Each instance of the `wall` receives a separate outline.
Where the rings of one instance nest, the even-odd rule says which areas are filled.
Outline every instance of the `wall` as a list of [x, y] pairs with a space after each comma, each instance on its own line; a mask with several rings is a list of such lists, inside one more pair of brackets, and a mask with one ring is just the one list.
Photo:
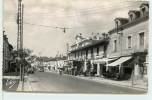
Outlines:
[[[122, 32], [123, 34], [121, 38], [120, 39], [120, 34], [117, 34], [116, 32], [110, 35], [110, 40], [107, 50], [107, 57], [110, 58], [122, 56], [132, 55], [130, 54], [136, 52], [140, 51], [144, 52], [143, 51], [148, 48], [148, 28], [149, 24], [148, 20], [145, 21], [138, 24], [125, 29]], [[139, 34], [140, 32], [144, 32], [144, 38], [145, 42], [144, 40], [145, 44], [144, 42], [144, 48], [139, 48]], [[127, 47], [127, 42], [128, 36], [131, 36], [132, 38], [132, 46], [129, 50]], [[113, 50], [114, 42], [115, 38], [117, 41], [117, 50], [115, 53]]]
[[4, 39], [3, 44], [3, 69], [5, 71], [3, 72], [8, 71], [9, 63], [10, 56], [9, 45], [8, 41]]

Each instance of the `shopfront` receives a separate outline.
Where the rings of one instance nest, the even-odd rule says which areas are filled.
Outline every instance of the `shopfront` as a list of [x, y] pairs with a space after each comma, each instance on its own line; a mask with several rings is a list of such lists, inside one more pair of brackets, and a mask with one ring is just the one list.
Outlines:
[[134, 53], [133, 57], [134, 55], [134, 75], [135, 79], [139, 80], [137, 79], [143, 79], [147, 74], [147, 67], [148, 67], [146, 62], [147, 62], [146, 56], [147, 58], [147, 53], [145, 52], [137, 52], [139, 53]]
[[108, 67], [108, 75], [106, 75], [110, 78], [117, 79], [129, 79], [131, 76], [133, 67], [132, 64], [133, 66], [131, 58], [132, 60], [132, 57], [130, 56], [127, 57], [121, 57], [115, 61], [107, 65]]
[[115, 60], [116, 59], [101, 58], [103, 59], [97, 59], [93, 61], [94, 65], [93, 63], [94, 73], [96, 76], [104, 77], [102, 76], [106, 76], [107, 72], [107, 68], [108, 70], [107, 65], [108, 63]]

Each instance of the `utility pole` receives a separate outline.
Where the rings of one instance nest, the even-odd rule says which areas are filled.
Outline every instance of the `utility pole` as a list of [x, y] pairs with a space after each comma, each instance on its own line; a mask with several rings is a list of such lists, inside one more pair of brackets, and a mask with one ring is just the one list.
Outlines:
[[23, 80], [22, 85], [22, 90], [24, 90], [24, 80], [25, 70], [24, 57], [23, 44], [23, 19], [24, 9], [24, 5], [22, 4], [21, 10], [22, 8], [21, 15], [21, 52], [22, 52], [21, 56], [22, 60], [22, 64], [21, 69], [22, 67], [22, 74], [21, 72], [22, 76], [22, 82]]
[[17, 50], [20, 50], [21, 48], [21, 4], [22, 0], [18, 0], [18, 7], [17, 20], [18, 27], [17, 40]]
[[24, 77], [23, 70], [24, 69], [23, 64], [23, 11], [24, 5], [22, 4], [22, 0], [18, 0], [18, 6], [17, 21], [18, 28], [17, 39], [17, 46], [18, 58], [17, 56], [18, 60], [17, 58], [18, 61], [18, 65], [20, 69], [20, 79], [23, 83], [24, 79]]

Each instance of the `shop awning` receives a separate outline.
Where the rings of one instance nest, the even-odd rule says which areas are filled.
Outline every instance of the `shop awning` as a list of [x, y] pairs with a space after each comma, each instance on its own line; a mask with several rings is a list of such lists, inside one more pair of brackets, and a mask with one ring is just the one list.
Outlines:
[[130, 59], [131, 59], [131, 56], [127, 57], [122, 57], [115, 61], [107, 65], [108, 66], [116, 66], [121, 64], [125, 62]]
[[98, 59], [93, 61], [95, 63], [105, 64], [106, 62], [111, 61], [116, 59], [103, 58], [102, 59]]

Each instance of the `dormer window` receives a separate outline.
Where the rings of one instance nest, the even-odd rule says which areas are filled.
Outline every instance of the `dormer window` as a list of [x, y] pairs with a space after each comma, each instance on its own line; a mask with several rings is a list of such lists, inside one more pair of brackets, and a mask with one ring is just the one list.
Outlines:
[[126, 18], [116, 18], [115, 21], [116, 28], [118, 28], [118, 27], [127, 23], [128, 23], [128, 19]]
[[142, 5], [141, 3], [140, 10], [143, 17], [145, 14], [148, 14], [149, 8], [149, 4], [143, 3]]
[[136, 10], [130, 10], [128, 13], [129, 17], [129, 21], [132, 21], [140, 17], [140, 11]]
[[140, 9], [142, 10], [143, 16], [145, 13], [145, 8]]

